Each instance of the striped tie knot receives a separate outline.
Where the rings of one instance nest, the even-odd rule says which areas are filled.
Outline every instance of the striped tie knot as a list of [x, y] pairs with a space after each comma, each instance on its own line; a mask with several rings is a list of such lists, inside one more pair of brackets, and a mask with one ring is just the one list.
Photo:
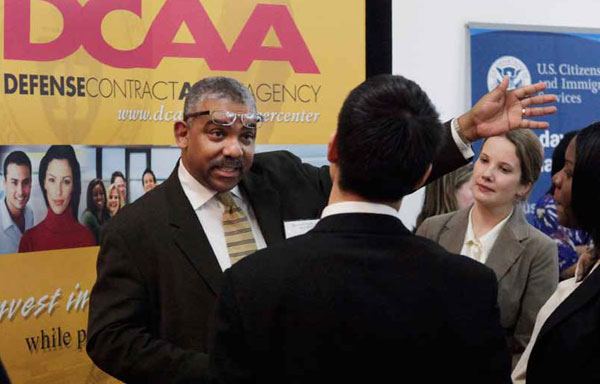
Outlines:
[[230, 214], [234, 212], [233, 211], [237, 206], [234, 201], [232, 193], [228, 191], [224, 192], [221, 192], [216, 195], [217, 200], [222, 203], [225, 207], [227, 209], [228, 209]]

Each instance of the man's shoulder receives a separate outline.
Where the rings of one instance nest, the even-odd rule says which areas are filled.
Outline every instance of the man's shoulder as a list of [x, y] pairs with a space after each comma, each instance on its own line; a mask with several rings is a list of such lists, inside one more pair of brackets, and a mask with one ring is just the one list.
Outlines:
[[435, 241], [419, 236], [413, 236], [413, 249], [418, 249], [422, 259], [422, 271], [431, 285], [442, 289], [442, 294], [448, 298], [452, 297], [460, 301], [478, 297], [486, 297], [496, 292], [497, 280], [494, 271], [485, 265], [466, 256], [449, 252]]
[[[442, 271], [451, 278], [456, 278], [460, 279], [468, 275], [479, 276], [494, 274], [492, 270], [483, 264], [463, 255], [451, 253], [434, 241], [428, 238], [420, 236], [412, 236], [413, 248], [419, 249], [421, 254], [429, 255], [430, 262]], [[432, 218], [439, 220], [441, 225], [445, 224], [451, 217], [452, 213], [438, 216]]]
[[257, 153], [255, 156], [255, 161], [263, 162], [267, 162], [278, 159], [285, 161], [301, 162], [300, 158], [289, 151], [285, 150], [276, 150], [274, 151], [269, 151]]
[[[238, 277], [246, 280], [255, 278], [252, 276], [273, 275], [284, 276], [288, 273], [296, 274], [299, 266], [307, 267], [313, 259], [315, 265], [320, 264], [322, 259], [331, 253], [336, 253], [344, 249], [345, 244], [343, 239], [345, 234], [326, 236], [310, 232], [304, 235], [292, 238], [259, 251], [238, 263], [234, 271]], [[461, 255], [451, 253], [435, 242], [426, 238], [410, 234], [402, 237], [403, 240], [396, 242], [397, 252], [387, 246], [382, 246], [381, 255], [390, 255], [394, 253], [394, 257], [408, 257], [412, 259], [411, 263], [418, 264], [418, 270], [422, 273], [427, 273], [429, 277], [439, 279], [446, 283], [456, 282], [461, 285], [486, 281], [495, 281], [495, 276], [492, 270], [483, 264]], [[365, 242], [372, 244], [368, 252], [375, 256], [379, 251], [375, 244], [382, 239], [369, 239], [365, 235]], [[348, 248], [352, 253], [356, 250]], [[376, 260], [371, 265], [376, 265]]]
[[[165, 223], [168, 216], [169, 205], [167, 195], [167, 181], [142, 196], [133, 202], [124, 206], [118, 213], [107, 222], [107, 229], [111, 229], [118, 228], [118, 230], [125, 229], [140, 229], [144, 227], [146, 223], [151, 223], [158, 224]], [[181, 202], [183, 205], [185, 202]]]
[[302, 161], [299, 157], [288, 151], [282, 150], [274, 151], [263, 152], [256, 154], [253, 161], [252, 172], [276, 171], [292, 167], [298, 167], [302, 165]]

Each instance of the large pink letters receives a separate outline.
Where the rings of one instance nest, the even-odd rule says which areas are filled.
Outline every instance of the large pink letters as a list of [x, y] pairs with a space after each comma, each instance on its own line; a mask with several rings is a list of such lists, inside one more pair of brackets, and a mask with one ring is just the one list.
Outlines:
[[[127, 10], [141, 18], [141, 0], [90, 0], [84, 7], [76, 0], [42, 0], [53, 5], [62, 14], [64, 27], [59, 37], [49, 43], [32, 43], [30, 36], [31, 27], [30, 22], [31, 0], [4, 0], [5, 25], [4, 42], [4, 58], [10, 60], [47, 61], [57, 60], [70, 56], [81, 46], [93, 57], [102, 63], [116, 68], [156, 68], [164, 57], [203, 58], [211, 70], [228, 71], [246, 71], [254, 60], [289, 62], [296, 73], [320, 73], [318, 68], [286, 5], [257, 4], [229, 53], [219, 34], [200, 1], [188, 0], [167, 0], [153, 22], [142, 44], [130, 50], [120, 50], [113, 47], [104, 40], [101, 30], [102, 21], [107, 14], [115, 10]], [[184, 22], [194, 38], [195, 43], [176, 43], [172, 40]], [[263, 47], [264, 38], [272, 27], [280, 42], [280, 47]]]

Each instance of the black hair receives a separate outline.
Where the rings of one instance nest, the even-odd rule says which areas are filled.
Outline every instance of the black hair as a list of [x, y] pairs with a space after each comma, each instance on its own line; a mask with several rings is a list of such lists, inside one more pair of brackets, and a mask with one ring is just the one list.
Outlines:
[[340, 174], [340, 187], [344, 190], [353, 192], [369, 200], [378, 201], [395, 201], [412, 192], [436, 156], [445, 131], [439, 120], [439, 116], [427, 95], [416, 83], [401, 76], [387, 75], [378, 75], [367, 80], [350, 92], [343, 105], [338, 117], [337, 144]]
[[45, 187], [45, 177], [49, 163], [53, 160], [67, 160], [72, 172], [73, 180], [73, 188], [69, 204], [71, 208], [71, 212], [76, 221], [77, 220], [78, 210], [81, 192], [81, 181], [80, 166], [73, 147], [69, 145], [52, 145], [47, 151], [43, 158], [41, 159], [39, 167], [39, 181], [47, 208], [49, 206], [46, 188]]
[[[554, 150], [552, 157], [551, 177], [557, 173], [564, 167], [565, 159], [565, 153], [568, 146], [572, 139], [576, 136], [579, 131], [576, 130], [565, 133], [563, 137], [559, 143]], [[550, 187], [546, 193], [552, 195], [555, 188], [553, 183], [551, 183]]]
[[119, 177], [121, 177], [124, 181], [126, 180], [124, 175], [123, 173], [119, 171], [116, 171], [112, 173], [110, 181], [110, 184], [112, 184], [114, 183], [116, 178]]
[[576, 221], [580, 227], [591, 235], [595, 244], [600, 244], [600, 204], [598, 204], [598, 197], [600, 194], [600, 122], [595, 122], [582, 130], [577, 134], [576, 139], [575, 160], [572, 183], [571, 202], [572, 210]]
[[12, 151], [5, 159], [3, 165], [3, 174], [6, 181], [7, 171], [8, 165], [15, 164], [20, 166], [24, 165], [28, 167], [30, 175], [31, 177], [31, 172], [32, 168], [30, 158], [22, 151]]
[[96, 206], [93, 199], [93, 189], [98, 185], [100, 185], [105, 198], [105, 202], [100, 216], [101, 217], [100, 222], [101, 223], [108, 219], [110, 215], [107, 208], [107, 203], [108, 199], [106, 191], [104, 184], [102, 180], [98, 178], [94, 178], [89, 182], [87, 190], [86, 209], [92, 213], [96, 216], [98, 214]]
[[144, 183], [143, 179], [146, 174], [151, 174], [155, 183], [156, 183], [156, 177], [152, 170], [148, 168], [143, 172], [142, 177], [142, 185], [143, 187]]

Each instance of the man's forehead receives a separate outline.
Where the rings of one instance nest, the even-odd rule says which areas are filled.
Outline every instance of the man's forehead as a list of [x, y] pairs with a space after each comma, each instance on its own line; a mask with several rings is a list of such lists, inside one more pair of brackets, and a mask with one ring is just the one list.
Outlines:
[[23, 164], [21, 164], [11, 163], [7, 165], [6, 176], [11, 176], [16, 177], [18, 176], [30, 178], [31, 172], [28, 166]]

